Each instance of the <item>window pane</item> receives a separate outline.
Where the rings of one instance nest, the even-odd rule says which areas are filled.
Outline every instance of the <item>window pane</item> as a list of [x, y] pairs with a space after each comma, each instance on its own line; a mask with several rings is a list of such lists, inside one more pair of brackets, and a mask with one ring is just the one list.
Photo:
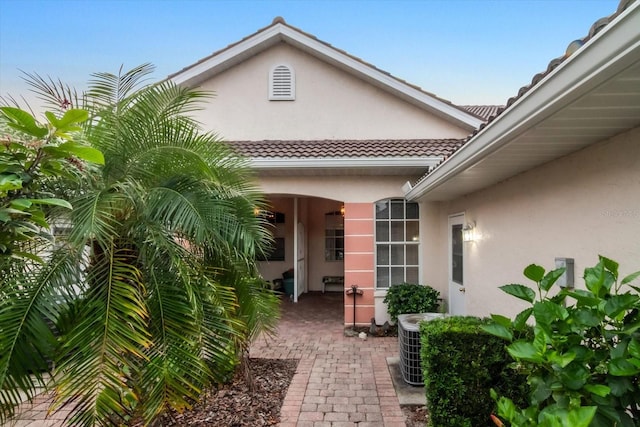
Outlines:
[[404, 276], [404, 267], [391, 267], [391, 284], [393, 285], [402, 283], [405, 281]]
[[462, 225], [453, 225], [451, 229], [452, 235], [452, 252], [451, 261], [452, 281], [453, 281], [461, 285], [463, 284], [463, 258], [462, 235]]
[[406, 231], [407, 241], [411, 241], [418, 242], [419, 240], [419, 221], [407, 221], [406, 224]]
[[413, 202], [407, 202], [406, 205], [406, 218], [409, 219], [419, 219], [419, 213], [418, 204]]
[[389, 241], [389, 223], [385, 221], [377, 221], [376, 224], [376, 241], [379, 242], [385, 242]]
[[379, 201], [381, 202], [376, 202], [376, 219], [388, 219], [389, 217], [389, 201]]
[[404, 245], [391, 245], [391, 265], [404, 265]]
[[419, 263], [419, 258], [418, 254], [419, 250], [418, 245], [406, 245], [406, 264], [409, 265], [418, 265]]
[[377, 245], [377, 264], [380, 265], [389, 265], [389, 246], [387, 245]]
[[389, 285], [389, 269], [386, 267], [378, 267], [377, 270], [377, 288], [387, 288]]
[[394, 221], [392, 222], [391, 223], [391, 241], [398, 242], [404, 242], [404, 222], [400, 221]]
[[406, 270], [406, 279], [407, 283], [419, 284], [418, 272], [418, 268], [416, 267], [408, 267]]
[[402, 200], [398, 201], [392, 201], [391, 204], [391, 218], [394, 219], [404, 219], [404, 202], [405, 201]]

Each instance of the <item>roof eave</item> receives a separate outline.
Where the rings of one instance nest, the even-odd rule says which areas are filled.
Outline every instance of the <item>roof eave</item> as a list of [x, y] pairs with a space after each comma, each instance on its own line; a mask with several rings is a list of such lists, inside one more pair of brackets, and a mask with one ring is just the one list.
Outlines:
[[640, 2], [636, 2], [585, 44], [582, 49], [567, 59], [489, 124], [449, 157], [426, 177], [406, 193], [405, 197], [410, 200], [426, 199], [430, 192], [444, 184], [449, 180], [513, 141], [526, 130], [535, 126], [553, 113], [575, 101], [583, 95], [604, 82], [610, 77], [631, 64], [640, 54], [640, 40], [637, 29], [640, 28]]
[[394, 157], [356, 158], [329, 158], [279, 159], [255, 158], [250, 159], [249, 163], [251, 167], [257, 170], [292, 169], [306, 168], [307, 169], [323, 169], [374, 168], [378, 169], [383, 168], [391, 169], [405, 167], [423, 167], [430, 170], [443, 160], [443, 156], [429, 156], [425, 157], [400, 158]]

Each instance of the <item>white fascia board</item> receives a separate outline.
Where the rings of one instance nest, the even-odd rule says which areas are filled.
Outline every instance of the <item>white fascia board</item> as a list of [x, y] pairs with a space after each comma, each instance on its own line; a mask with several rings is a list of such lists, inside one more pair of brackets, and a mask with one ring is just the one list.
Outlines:
[[635, 2], [614, 20], [614, 25], [609, 24], [585, 44], [580, 51], [568, 58], [539, 82], [536, 87], [527, 92], [502, 114], [484, 128], [431, 173], [404, 195], [409, 200], [417, 200], [429, 192], [511, 142], [520, 135], [560, 109], [568, 105], [609, 78], [640, 59], [640, 2]]
[[270, 45], [272, 41], [277, 41], [281, 30], [282, 24], [277, 24], [254, 35], [254, 36], [240, 42], [183, 71], [179, 72], [172, 76], [169, 80], [176, 84], [181, 84], [192, 85], [200, 83], [211, 71], [222, 66], [222, 70], [228, 68], [223, 65], [229, 62], [236, 63], [240, 59], [244, 58], [256, 48], [263, 44]]
[[371, 80], [374, 80], [389, 88], [395, 92], [401, 94], [430, 109], [439, 111], [444, 115], [464, 126], [471, 129], [477, 129], [484, 121], [434, 97], [412, 87], [372, 67], [345, 54], [326, 44], [300, 34], [300, 33], [286, 26], [282, 26], [281, 33], [293, 43], [301, 45], [317, 53], [322, 56], [340, 64]]
[[332, 169], [349, 168], [391, 168], [416, 167], [433, 168], [442, 160], [442, 156], [433, 156], [429, 157], [401, 158], [343, 158], [301, 159], [274, 159], [254, 158], [250, 159], [249, 163], [251, 167], [259, 170], [274, 169], [297, 169], [302, 168], [321, 169], [334, 168]]
[[[278, 40], [285, 38], [293, 45], [302, 46], [307, 51], [330, 60], [352, 70], [356, 73], [387, 87], [391, 90], [430, 110], [436, 111], [469, 130], [477, 129], [484, 121], [453, 106], [408, 85], [396, 79], [321, 42], [305, 35], [285, 25], [278, 23], [231, 47], [181, 72], [177, 73], [168, 79], [177, 84], [195, 85], [199, 83], [212, 72], [218, 72], [223, 70], [242, 59], [251, 55], [254, 49], [269, 46]], [[213, 70], [218, 67], [218, 71]]]

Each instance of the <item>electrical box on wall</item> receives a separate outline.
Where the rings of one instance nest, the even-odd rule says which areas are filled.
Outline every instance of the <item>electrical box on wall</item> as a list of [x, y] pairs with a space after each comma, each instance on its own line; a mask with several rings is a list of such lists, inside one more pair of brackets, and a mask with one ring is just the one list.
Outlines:
[[555, 258], [555, 263], [556, 269], [565, 267], [565, 271], [562, 276], [560, 276], [556, 282], [556, 284], [563, 288], [574, 288], [574, 258]]

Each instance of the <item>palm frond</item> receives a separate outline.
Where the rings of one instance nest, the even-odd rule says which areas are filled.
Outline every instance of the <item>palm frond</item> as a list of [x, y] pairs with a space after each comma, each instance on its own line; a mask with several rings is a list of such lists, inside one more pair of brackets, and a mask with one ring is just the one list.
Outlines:
[[155, 67], [148, 63], [144, 63], [129, 70], [124, 72], [122, 65], [117, 74], [102, 72], [92, 74], [92, 78], [89, 82], [89, 88], [87, 92], [87, 96], [96, 106], [109, 109], [114, 108], [119, 109], [126, 106], [126, 101], [137, 89], [141, 89], [147, 80], [149, 75], [154, 71]]
[[57, 384], [56, 404], [73, 405], [72, 425], [109, 425], [122, 422], [121, 416], [130, 412], [135, 398], [129, 379], [130, 375], [126, 367], [145, 357], [144, 353], [151, 343], [146, 328], [148, 314], [143, 298], [144, 290], [139, 271], [136, 267], [135, 253], [112, 244], [106, 251], [93, 256], [94, 262], [86, 275], [90, 288], [86, 296], [86, 302], [80, 320], [65, 339], [63, 356], [55, 373]]
[[63, 306], [73, 297], [75, 292], [72, 278], [77, 277], [77, 259], [66, 252], [55, 252], [47, 264], [29, 263], [21, 263], [21, 268], [13, 268], [10, 276], [6, 277], [0, 290], [0, 395], [2, 403], [0, 407], [0, 423], [13, 414], [14, 406], [21, 401], [20, 391], [30, 400], [44, 388], [49, 387], [44, 375], [48, 372], [57, 347], [53, 326]]
[[76, 89], [63, 82], [59, 79], [55, 80], [50, 77], [45, 78], [36, 73], [23, 72], [23, 79], [31, 88], [32, 92], [36, 94], [38, 99], [42, 100], [44, 103], [43, 107], [48, 110], [58, 112], [62, 112], [72, 108], [84, 108], [86, 100], [83, 93], [78, 93]]

